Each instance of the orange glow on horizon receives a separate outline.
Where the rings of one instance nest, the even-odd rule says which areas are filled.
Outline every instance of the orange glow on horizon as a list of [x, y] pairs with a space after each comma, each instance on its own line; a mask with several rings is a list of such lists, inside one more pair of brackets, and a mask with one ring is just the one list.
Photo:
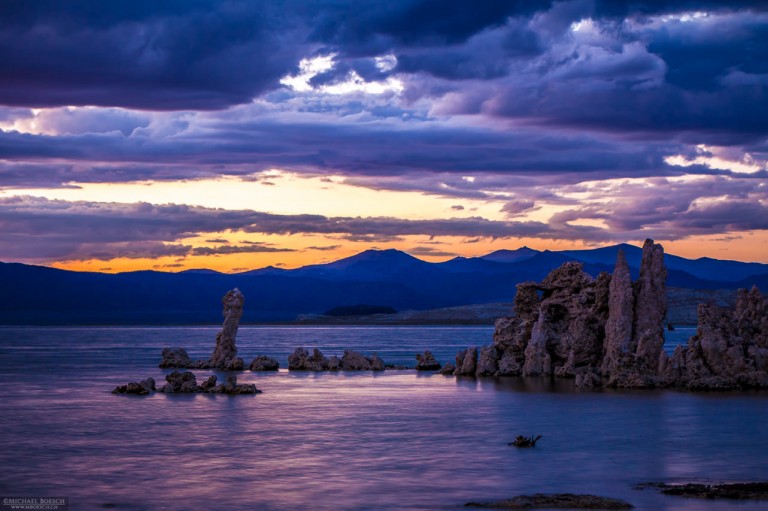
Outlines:
[[[193, 269], [209, 269], [225, 273], [235, 273], [272, 266], [288, 269], [292, 269], [308, 265], [326, 263], [349, 257], [369, 249], [397, 249], [429, 262], [442, 262], [457, 256], [478, 257], [500, 249], [512, 250], [525, 246], [537, 250], [551, 250], [555, 251], [591, 249], [616, 244], [606, 243], [598, 245], [564, 240], [544, 240], [532, 238], [506, 239], [506, 240], [454, 238], [444, 237], [435, 240], [425, 236], [407, 236], [399, 241], [381, 242], [349, 241], [329, 236], [318, 236], [296, 235], [292, 236], [268, 236], [269, 246], [292, 249], [290, 252], [256, 252], [210, 255], [193, 255], [185, 257], [131, 258], [118, 258], [107, 261], [93, 260], [53, 262], [50, 266], [66, 270], [114, 273], [129, 271], [148, 270], [175, 272]], [[666, 253], [692, 259], [707, 257], [752, 262], [768, 263], [768, 233], [760, 231], [726, 236], [693, 237], [686, 240], [675, 241], [655, 240], [664, 246]], [[644, 238], [629, 243], [641, 247]], [[236, 239], [244, 236], [235, 236], [231, 245], [238, 245]]]

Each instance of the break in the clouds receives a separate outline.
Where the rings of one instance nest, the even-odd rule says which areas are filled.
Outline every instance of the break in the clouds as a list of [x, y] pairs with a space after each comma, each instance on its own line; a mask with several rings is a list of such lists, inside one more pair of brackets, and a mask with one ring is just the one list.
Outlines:
[[[672, 240], [699, 234], [731, 236], [742, 231], [765, 230], [768, 147], [768, 8], [760, 1], [497, 1], [472, 4], [456, 0], [265, 2], [242, 1], [94, 2], [11, 1], [0, 4], [0, 190], [5, 192], [0, 214], [6, 259], [44, 259], [177, 256], [282, 251], [285, 247], [217, 242], [220, 232], [326, 235], [338, 239], [385, 243], [410, 235], [506, 238], [533, 237], [594, 242], [636, 240], [649, 235]], [[401, 216], [394, 202], [390, 214], [317, 215], [309, 202], [304, 215], [142, 204], [102, 201], [48, 201], [15, 197], [16, 190], [74, 189], [96, 185], [234, 178], [278, 188], [286, 186], [272, 168], [298, 176], [328, 176], [355, 188], [450, 198], [454, 208], [421, 214], [416, 218]], [[183, 241], [198, 234], [211, 237], [207, 247]], [[468, 216], [484, 203], [493, 214]], [[309, 247], [330, 252], [335, 240]]]

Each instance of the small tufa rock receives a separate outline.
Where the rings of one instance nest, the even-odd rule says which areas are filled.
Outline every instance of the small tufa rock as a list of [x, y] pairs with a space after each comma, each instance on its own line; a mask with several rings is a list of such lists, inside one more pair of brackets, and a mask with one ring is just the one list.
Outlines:
[[341, 370], [350, 370], [354, 371], [359, 370], [371, 370], [372, 368], [370, 359], [369, 359], [362, 354], [358, 352], [350, 350], [345, 350], [341, 360]]
[[470, 376], [474, 376], [477, 369], [478, 352], [476, 347], [472, 346], [460, 352], [456, 356], [456, 368], [454, 374], [461, 376], [465, 375]]
[[165, 377], [165, 378], [168, 383], [162, 387], [161, 391], [165, 393], [193, 393], [198, 391], [198, 388], [195, 375], [191, 372], [187, 371], [184, 372], [174, 371], [173, 372]]
[[371, 370], [376, 371], [384, 371], [386, 366], [383, 360], [379, 357], [377, 353], [374, 353], [370, 360], [371, 366]]
[[277, 371], [279, 368], [279, 362], [272, 358], [264, 355], [260, 355], [253, 360], [248, 368], [252, 371]]
[[321, 353], [319, 349], [314, 348], [311, 356], [305, 348], [297, 348], [288, 358], [288, 370], [295, 370], [320, 371], [329, 370], [329, 360]]
[[455, 372], [456, 368], [454, 364], [449, 362], [450, 363], [446, 363], [440, 370], [439, 373], [445, 375], [453, 375]]
[[345, 350], [341, 359], [335, 356], [327, 358], [315, 347], [311, 356], [305, 348], [297, 348], [288, 358], [288, 366], [289, 370], [323, 371], [329, 370], [336, 371], [340, 370], [353, 371], [361, 371], [365, 370], [382, 371], [385, 369], [384, 361], [376, 354], [369, 358], [358, 352], [350, 350]]
[[216, 387], [217, 379], [216, 375], [210, 375], [197, 389], [202, 392], [206, 392], [210, 391]]
[[418, 353], [416, 356], [417, 363], [416, 370], [423, 371], [435, 371], [441, 369], [441, 365], [434, 357], [431, 351], [425, 350], [423, 355]]
[[178, 347], [167, 347], [162, 350], [162, 359], [159, 365], [160, 368], [188, 368], [192, 366], [194, 362], [189, 356], [185, 349]]
[[121, 385], [115, 388], [112, 392], [114, 394], [125, 394], [148, 395], [156, 390], [156, 385], [154, 379], [150, 377], [145, 380], [138, 382], [131, 382], [125, 385]]

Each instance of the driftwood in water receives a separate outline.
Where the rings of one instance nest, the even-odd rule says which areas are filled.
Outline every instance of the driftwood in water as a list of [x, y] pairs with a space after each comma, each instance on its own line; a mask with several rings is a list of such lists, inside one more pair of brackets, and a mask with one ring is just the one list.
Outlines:
[[518, 447], [534, 447], [536, 443], [543, 435], [539, 435], [534, 438], [533, 436], [527, 437], [520, 435], [519, 434], [513, 442], [508, 443], [508, 445]]

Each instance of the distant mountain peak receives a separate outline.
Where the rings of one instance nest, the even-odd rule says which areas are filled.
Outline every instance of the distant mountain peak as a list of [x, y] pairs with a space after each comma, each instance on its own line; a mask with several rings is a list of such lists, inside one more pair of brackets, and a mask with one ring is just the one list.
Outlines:
[[489, 261], [507, 263], [512, 262], [516, 262], [524, 260], [534, 256], [540, 252], [525, 246], [524, 246], [514, 250], [501, 249], [480, 257], [480, 259]]

